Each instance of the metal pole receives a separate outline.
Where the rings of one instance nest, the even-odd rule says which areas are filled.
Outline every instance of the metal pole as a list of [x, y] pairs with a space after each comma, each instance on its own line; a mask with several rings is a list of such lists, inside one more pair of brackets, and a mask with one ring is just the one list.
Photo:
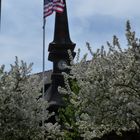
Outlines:
[[[42, 92], [42, 97], [44, 102], [45, 98], [44, 100], [45, 92], [45, 28], [46, 20], [44, 17], [43, 22], [43, 68], [42, 66], [43, 70], [42, 68], [43, 72], [42, 77], [43, 81]], [[43, 103], [43, 110], [42, 114], [43, 112], [42, 116], [43, 114], [42, 119], [42, 125], [44, 134], [45, 134], [45, 127], [44, 129], [45, 125], [44, 123], [45, 119], [44, 117], [45, 115], [45, 107]], [[42, 139], [44, 140], [44, 135], [43, 138]]]
[[1, 14], [2, 4], [2, 0], [0, 0], [0, 30], [1, 28]]

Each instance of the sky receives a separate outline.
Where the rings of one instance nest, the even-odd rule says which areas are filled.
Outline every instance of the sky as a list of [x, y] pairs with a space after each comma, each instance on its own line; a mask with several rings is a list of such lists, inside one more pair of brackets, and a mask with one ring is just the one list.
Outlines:
[[[136, 31], [138, 38], [140, 35], [140, 9], [139, 11], [140, 0], [66, 0], [70, 34], [72, 42], [76, 43], [75, 52], [80, 48], [81, 50], [81, 56], [88, 51], [86, 47], [86, 42], [89, 42], [91, 46], [93, 51], [95, 51], [103, 45], [106, 46], [106, 41], [112, 41], [112, 36], [115, 35], [118, 37], [123, 48], [127, 47], [127, 43], [125, 37], [125, 25], [127, 20], [130, 20], [132, 29]], [[42, 28], [43, 22], [42, 18], [43, 8], [43, 0], [2, 0], [2, 19], [0, 35], [0, 65], [4, 64], [7, 70], [10, 68], [10, 64], [13, 64], [15, 60], [15, 56], [24, 61], [28, 64], [33, 62], [34, 63], [32, 72], [35, 73], [42, 71], [42, 37]], [[45, 70], [52, 69], [52, 62], [48, 62], [48, 47], [49, 43], [53, 40], [54, 27], [55, 19], [55, 13], [46, 19], [46, 53], [46, 57]]]

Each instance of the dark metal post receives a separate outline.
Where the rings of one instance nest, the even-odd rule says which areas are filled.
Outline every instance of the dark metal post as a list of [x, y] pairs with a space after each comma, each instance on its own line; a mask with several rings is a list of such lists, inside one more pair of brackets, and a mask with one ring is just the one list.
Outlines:
[[48, 101], [50, 105], [51, 110], [54, 111], [58, 109], [58, 107], [63, 106], [63, 101], [61, 96], [58, 92], [58, 86], [64, 86], [64, 81], [63, 77], [61, 73], [63, 72], [67, 72], [69, 71], [65, 68], [61, 67], [61, 64], [66, 63], [64, 64], [70, 65], [69, 55], [68, 54], [68, 50], [71, 50], [73, 57], [75, 56], [74, 47], [75, 49], [75, 44], [71, 41], [69, 33], [68, 21], [67, 14], [66, 1], [64, 0], [65, 5], [64, 12], [62, 13], [56, 13], [55, 20], [55, 24], [54, 39], [49, 45], [49, 50], [48, 48], [49, 54], [49, 55], [48, 59], [53, 62], [53, 72], [51, 78], [52, 82], [50, 86], [46, 92], [45, 97]]

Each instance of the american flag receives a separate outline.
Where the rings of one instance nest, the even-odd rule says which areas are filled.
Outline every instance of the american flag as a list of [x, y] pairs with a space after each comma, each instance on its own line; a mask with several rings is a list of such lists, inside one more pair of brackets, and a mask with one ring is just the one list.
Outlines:
[[44, 0], [44, 18], [45, 18], [53, 13], [53, 11], [55, 11], [59, 13], [62, 13], [64, 9], [64, 4], [63, 0]]

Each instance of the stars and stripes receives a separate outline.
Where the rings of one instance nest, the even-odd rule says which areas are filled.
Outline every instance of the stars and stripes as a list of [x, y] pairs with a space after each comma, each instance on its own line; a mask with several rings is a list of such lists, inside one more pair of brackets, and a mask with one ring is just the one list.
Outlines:
[[44, 0], [44, 18], [45, 18], [53, 13], [53, 11], [55, 11], [59, 13], [62, 13], [64, 9], [64, 4], [63, 0]]

